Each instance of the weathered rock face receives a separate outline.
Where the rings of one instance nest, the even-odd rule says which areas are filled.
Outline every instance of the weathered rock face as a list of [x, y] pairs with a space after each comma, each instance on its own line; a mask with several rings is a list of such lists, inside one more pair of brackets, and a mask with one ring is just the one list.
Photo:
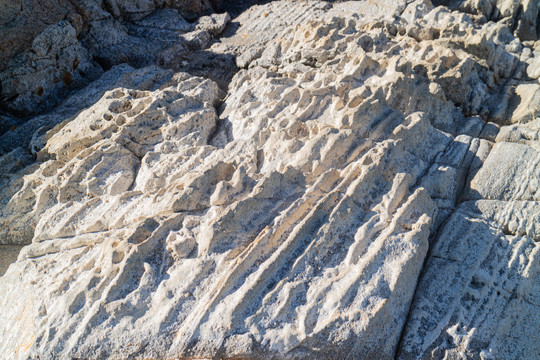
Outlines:
[[97, 78], [103, 71], [123, 62], [139, 67], [161, 61], [159, 53], [172, 47], [185, 50], [187, 41], [179, 39], [179, 35], [196, 31], [206, 37], [206, 41], [190, 45], [203, 49], [212, 36], [217, 36], [229, 19], [224, 17], [215, 19], [213, 25], [208, 17], [204, 17], [193, 24], [187, 22], [184, 17], [194, 20], [212, 10], [212, 5], [208, 0], [174, 1], [163, 1], [143, 0], [135, 1], [87, 0], [75, 3], [63, 0], [51, 1], [25, 1], [9, 2], [0, 9], [0, 32], [5, 35], [0, 40], [0, 90], [1, 109], [23, 117], [50, 110], [75, 89], [79, 89]]
[[76, 31], [68, 21], [64, 20], [48, 27], [35, 38], [30, 49], [9, 61], [6, 70], [0, 74], [0, 81], [2, 85], [2, 92], [10, 107], [19, 113], [30, 114], [37, 111], [49, 109], [58, 103], [58, 99], [71, 88], [79, 88], [87, 84], [89, 80], [95, 79], [102, 73], [102, 69], [93, 62], [88, 52], [78, 41], [76, 37]]
[[513, 31], [516, 36], [523, 40], [537, 40], [540, 35], [539, 10], [539, 5], [537, 1], [531, 0], [498, 0], [490, 1], [468, 0], [437, 0], [432, 3], [439, 5], [446, 5], [451, 8], [458, 9], [465, 12], [484, 16], [488, 20], [503, 23], [509, 27]]
[[[200, 76], [152, 67], [137, 70], [127, 65], [116, 66], [53, 111], [27, 121], [19, 130], [5, 132], [0, 168], [0, 244], [26, 245], [0, 281], [0, 354], [7, 359], [100, 358], [170, 358], [381, 359], [454, 358], [515, 359], [540, 357], [539, 320], [540, 159], [539, 84], [534, 67], [538, 48], [521, 42], [506, 24], [423, 2], [326, 2], [278, 1], [248, 9], [207, 51], [218, 57], [235, 56], [239, 69], [230, 82], [226, 96], [214, 81]], [[133, 19], [127, 33], [141, 38], [151, 29], [182, 32], [181, 44], [153, 54], [178, 69], [177, 54], [194, 54], [225, 29], [226, 16], [201, 17], [196, 24], [183, 23], [174, 10], [161, 10]], [[124, 14], [134, 4], [118, 4], [111, 13]]]
[[34, 38], [45, 29], [48, 25], [52, 25], [63, 19], [70, 14], [74, 13], [74, 10], [68, 1], [47, 1], [49, 2], [35, 1], [7, 0], [2, 3], [0, 11], [0, 28], [2, 32], [2, 36], [0, 39], [0, 71], [4, 70], [9, 60], [19, 53], [30, 47]]
[[446, 224], [442, 226], [427, 262], [406, 329], [399, 358], [441, 358], [454, 356], [461, 358], [511, 359], [537, 357], [540, 352], [540, 339], [536, 325], [540, 320], [538, 296], [539, 292], [539, 255], [540, 225], [539, 178], [540, 149], [538, 119], [525, 125], [506, 126], [501, 129], [490, 152], [482, 157], [483, 163], [479, 169], [472, 168], [469, 187], [463, 192], [463, 200]]
[[179, 10], [181, 16], [192, 20], [219, 7], [221, 0], [140, 0], [136, 1], [116, 0], [87, 0], [75, 2], [63, 0], [44, 1], [34, 0], [5, 0], [0, 11], [0, 28], [3, 35], [0, 41], [0, 70], [4, 70], [9, 60], [30, 47], [35, 37], [45, 30], [49, 25], [53, 25], [64, 19], [69, 21], [78, 32], [82, 31], [88, 26], [96, 25], [93, 22], [112, 17], [121, 21], [125, 20], [132, 21], [140, 20], [157, 9], [166, 8]]

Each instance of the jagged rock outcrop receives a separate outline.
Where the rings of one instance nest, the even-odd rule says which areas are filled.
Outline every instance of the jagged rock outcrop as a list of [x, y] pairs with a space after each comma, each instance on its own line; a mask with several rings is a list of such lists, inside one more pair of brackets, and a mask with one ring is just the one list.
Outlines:
[[514, 33], [518, 37], [522, 40], [537, 40], [540, 35], [539, 10], [538, 2], [533, 0], [489, 0], [485, 1], [473, 0], [436, 0], [433, 4], [440, 5], [446, 5], [454, 9], [458, 9], [465, 12], [481, 15], [488, 20], [502, 23], [510, 28]]
[[2, 85], [2, 94], [9, 108], [23, 114], [30, 114], [48, 109], [57, 104], [59, 99], [72, 88], [80, 88], [97, 78], [103, 71], [92, 59], [87, 50], [81, 45], [76, 36], [76, 31], [68, 21], [63, 20], [51, 25], [35, 38], [30, 49], [11, 59], [8, 63], [6, 70], [0, 74], [0, 81]]
[[45, 30], [48, 26], [53, 25], [62, 20], [68, 20], [76, 30], [78, 34], [89, 26], [96, 26], [100, 20], [113, 18], [122, 21], [137, 21], [149, 15], [156, 9], [168, 8], [178, 10], [181, 16], [190, 20], [194, 20], [200, 16], [220, 7], [221, 0], [140, 0], [136, 1], [116, 0], [87, 0], [75, 2], [67, 0], [39, 1], [35, 0], [5, 0], [0, 11], [0, 28], [3, 35], [0, 41], [0, 71], [4, 70], [8, 61], [16, 55], [28, 49], [31, 45], [35, 37]]
[[101, 73], [120, 63], [126, 63], [139, 67], [159, 62], [166, 66], [168, 62], [161, 59], [160, 53], [174, 47], [176, 56], [180, 50], [186, 51], [188, 47], [200, 49], [205, 47], [211, 38], [219, 34], [228, 20], [227, 16], [205, 16], [193, 23], [187, 22], [185, 18], [196, 20], [198, 16], [206, 14], [219, 5], [219, 1], [198, 0], [180, 1], [145, 0], [135, 1], [88, 0], [77, 2], [58, 0], [50, 2], [25, 0], [17, 3], [9, 2], [0, 9], [0, 31], [4, 35], [0, 41], [0, 109], [20, 117], [34, 115], [51, 109], [74, 90], [79, 89], [98, 78]]
[[[206, 77], [154, 67], [115, 66], [52, 112], [32, 118], [19, 129], [6, 131], [0, 159], [0, 243], [26, 245], [0, 281], [0, 354], [7, 359], [104, 358], [401, 359], [442, 358], [522, 359], [540, 356], [536, 326], [539, 320], [540, 152], [538, 58], [538, 43], [523, 42], [505, 22], [494, 22], [479, 14], [433, 6], [429, 1], [367, 2], [277, 1], [249, 8], [225, 29], [226, 15], [201, 18], [187, 29], [178, 44], [156, 55], [176, 69], [190, 69], [183, 61], [202, 57], [200, 48], [223, 60], [235, 55], [238, 68], [224, 94], [227, 77], [213, 69], [198, 72], [223, 80], [219, 85]], [[161, 10], [132, 21], [127, 30], [138, 37], [158, 28], [183, 32], [177, 11]], [[208, 39], [224, 31], [224, 37], [211, 44]]]

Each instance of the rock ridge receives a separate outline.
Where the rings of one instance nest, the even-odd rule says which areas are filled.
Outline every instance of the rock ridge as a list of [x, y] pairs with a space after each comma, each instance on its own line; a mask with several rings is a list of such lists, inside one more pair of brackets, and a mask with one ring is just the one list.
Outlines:
[[[212, 13], [188, 24], [179, 4], [105, 2], [105, 15], [77, 30], [72, 21], [58, 20], [38, 35], [30, 50], [0, 74], [10, 80], [38, 55], [61, 70], [79, 58], [78, 67], [96, 69], [82, 90], [50, 93], [52, 98], [67, 97], [51, 111], [29, 118], [0, 135], [0, 244], [24, 246], [0, 282], [0, 359], [145, 359], [204, 358], [287, 359], [519, 359], [540, 357], [539, 323], [540, 155], [538, 7], [532, 2], [505, 2], [355, 1], [334, 2], [274, 1], [249, 7], [235, 18]], [[22, 90], [7, 106], [34, 106]], [[117, 57], [129, 49], [133, 64], [119, 64]], [[195, 13], [224, 5], [202, 1]], [[112, 26], [120, 38], [98, 38]], [[53, 38], [63, 33], [62, 44]]]

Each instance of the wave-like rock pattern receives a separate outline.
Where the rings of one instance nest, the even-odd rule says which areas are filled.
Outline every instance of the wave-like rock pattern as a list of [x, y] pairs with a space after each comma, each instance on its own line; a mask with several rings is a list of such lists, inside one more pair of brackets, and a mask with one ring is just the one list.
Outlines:
[[540, 356], [535, 326], [538, 322], [539, 163], [538, 81], [530, 67], [535, 55], [506, 25], [420, 1], [410, 3], [345, 2], [338, 4], [280, 1], [252, 8], [231, 23], [239, 28], [209, 49], [217, 53], [243, 50], [236, 62], [242, 69], [233, 77], [226, 94], [210, 79], [153, 67], [136, 70], [124, 65], [104, 73], [111, 80], [98, 82], [70, 98], [66, 104], [93, 93], [96, 98], [78, 112], [66, 105], [47, 116], [58, 125], [35, 134], [30, 145], [37, 162], [20, 147], [0, 157], [0, 243], [27, 244], [0, 282], [0, 352], [7, 358], [243, 358], [308, 359], [524, 358]]

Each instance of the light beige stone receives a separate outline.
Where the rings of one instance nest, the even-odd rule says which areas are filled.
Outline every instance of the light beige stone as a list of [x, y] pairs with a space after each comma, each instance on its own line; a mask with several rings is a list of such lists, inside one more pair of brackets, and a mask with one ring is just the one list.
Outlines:
[[[280, 0], [248, 9], [232, 22], [239, 24], [234, 35], [227, 32], [208, 49], [216, 54], [246, 53], [237, 59], [241, 69], [232, 78], [225, 97], [215, 81], [187, 74], [151, 68], [114, 67], [106, 76], [120, 75], [113, 88], [97, 82], [67, 101], [90, 101], [78, 112], [54, 112], [47, 116], [56, 125], [36, 133], [31, 143], [36, 162], [20, 147], [0, 157], [0, 241], [27, 244], [0, 281], [0, 322], [0, 358], [258, 358], [297, 359], [522, 358], [538, 353], [538, 220], [538, 119], [519, 115], [512, 88], [524, 89], [524, 47], [503, 22], [496, 23], [421, 1], [391, 3], [386, 1], [329, 3]], [[201, 18], [193, 35], [221, 31], [228, 16]], [[536, 104], [523, 101], [527, 114], [534, 113]], [[515, 7], [507, 4], [503, 11], [511, 19]]]

